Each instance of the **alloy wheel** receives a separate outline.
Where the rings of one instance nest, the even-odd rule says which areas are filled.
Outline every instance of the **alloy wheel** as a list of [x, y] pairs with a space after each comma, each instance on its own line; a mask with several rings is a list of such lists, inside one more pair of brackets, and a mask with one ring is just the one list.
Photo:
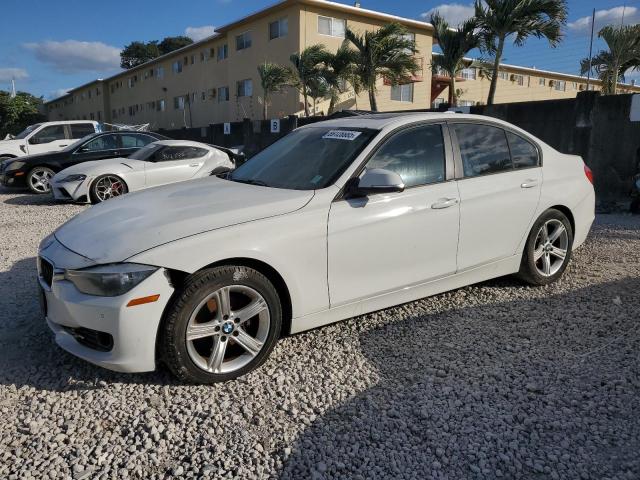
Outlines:
[[51, 170], [45, 168], [37, 167], [31, 172], [29, 177], [29, 181], [31, 189], [36, 192], [41, 193], [46, 193], [50, 191], [50, 181], [54, 174]]
[[95, 194], [101, 202], [117, 196], [123, 195], [125, 191], [123, 182], [117, 177], [110, 175], [105, 175], [97, 181], [95, 188]]
[[537, 234], [534, 250], [534, 263], [538, 272], [543, 276], [548, 277], [552, 276], [561, 269], [566, 259], [569, 242], [569, 238], [567, 230], [564, 224], [560, 220], [552, 219], [544, 223]]
[[260, 353], [268, 337], [271, 319], [267, 303], [261, 294], [252, 288], [244, 285], [231, 285], [220, 288], [202, 300], [193, 311], [187, 324], [186, 335], [187, 350], [190, 358], [199, 368], [211, 373], [227, 373], [235, 371], [245, 366]]

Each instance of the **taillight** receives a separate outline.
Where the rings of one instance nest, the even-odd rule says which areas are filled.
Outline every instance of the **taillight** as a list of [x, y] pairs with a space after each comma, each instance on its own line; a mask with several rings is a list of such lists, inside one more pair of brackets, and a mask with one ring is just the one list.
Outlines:
[[584, 168], [585, 174], [590, 183], [593, 185], [594, 181], [594, 176], [592, 170], [586, 165], [584, 165]]

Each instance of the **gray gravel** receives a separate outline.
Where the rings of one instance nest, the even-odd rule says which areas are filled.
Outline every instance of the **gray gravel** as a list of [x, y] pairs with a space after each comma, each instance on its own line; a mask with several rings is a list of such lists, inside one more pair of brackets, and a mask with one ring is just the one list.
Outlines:
[[240, 380], [210, 387], [180, 385], [165, 372], [141, 375], [116, 374], [81, 362], [57, 348], [38, 312], [35, 285], [35, 256], [38, 241], [62, 222], [85, 207], [48, 204], [48, 200], [0, 190], [0, 478], [270, 478], [529, 478], [640, 479], [640, 345], [637, 322], [640, 315], [640, 217], [602, 215], [587, 244], [577, 253], [563, 280], [546, 288], [530, 288], [512, 279], [499, 279], [302, 334], [280, 342], [270, 360], [259, 370]]

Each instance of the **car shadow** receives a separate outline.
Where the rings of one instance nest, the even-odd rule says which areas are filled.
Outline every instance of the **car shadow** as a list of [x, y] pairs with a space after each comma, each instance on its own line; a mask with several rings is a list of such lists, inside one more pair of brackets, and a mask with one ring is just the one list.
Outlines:
[[[638, 329], [640, 278], [628, 278], [551, 296], [479, 305], [393, 320], [380, 327], [363, 331], [359, 337], [361, 352], [379, 373], [379, 383], [318, 417], [297, 439], [291, 452], [278, 453], [285, 461], [280, 473], [281, 479], [314, 478], [575, 478], [637, 478], [640, 473], [640, 366]], [[407, 309], [392, 309], [386, 312], [398, 317], [406, 316]], [[469, 306], [479, 299], [467, 298]]]
[[103, 369], [79, 359], [61, 349], [54, 341], [53, 334], [47, 326], [39, 306], [36, 262], [36, 258], [32, 257], [15, 262], [9, 271], [0, 272], [0, 319], [0, 385], [13, 385], [17, 388], [28, 386], [40, 390], [61, 391], [98, 388], [100, 382], [136, 383], [170, 385], [178, 383], [164, 370], [145, 374], [123, 374]]
[[60, 204], [60, 202], [56, 201], [51, 194], [42, 194], [40, 195], [31, 193], [27, 190], [15, 190], [1, 189], [0, 194], [6, 195], [11, 194], [11, 197], [4, 199], [4, 203], [9, 205], [30, 206], [48, 206]]

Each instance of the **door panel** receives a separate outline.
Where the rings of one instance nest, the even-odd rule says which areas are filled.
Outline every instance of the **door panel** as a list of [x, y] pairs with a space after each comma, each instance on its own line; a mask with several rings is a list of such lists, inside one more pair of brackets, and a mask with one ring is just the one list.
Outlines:
[[[539, 201], [542, 181], [541, 168], [534, 165], [539, 164], [537, 150], [532, 144], [518, 145], [507, 139], [507, 133], [499, 126], [459, 122], [450, 125], [454, 140], [459, 169], [465, 176], [457, 182], [460, 193], [460, 235], [458, 255], [458, 271], [464, 270], [513, 256], [526, 235]], [[530, 168], [514, 168], [514, 158], [516, 167], [534, 167]]]
[[195, 147], [169, 146], [157, 152], [154, 156], [154, 161], [145, 163], [146, 185], [148, 187], [183, 181], [193, 178], [194, 176], [204, 164], [208, 150]]
[[448, 198], [458, 198], [456, 181], [412, 188], [400, 193], [333, 202], [329, 217], [328, 242], [330, 299], [333, 306], [434, 279], [455, 273], [459, 222], [459, 205], [454, 202], [447, 208], [436, 208]]
[[28, 154], [32, 155], [52, 151], [59, 151], [68, 145], [73, 142], [66, 138], [66, 134], [64, 125], [50, 125], [42, 128], [31, 136], [28, 140], [27, 144]]
[[79, 147], [72, 155], [71, 164], [76, 164], [88, 161], [112, 158], [115, 158], [121, 156], [121, 151], [118, 147], [117, 135], [111, 134], [104, 134], [92, 139]]

